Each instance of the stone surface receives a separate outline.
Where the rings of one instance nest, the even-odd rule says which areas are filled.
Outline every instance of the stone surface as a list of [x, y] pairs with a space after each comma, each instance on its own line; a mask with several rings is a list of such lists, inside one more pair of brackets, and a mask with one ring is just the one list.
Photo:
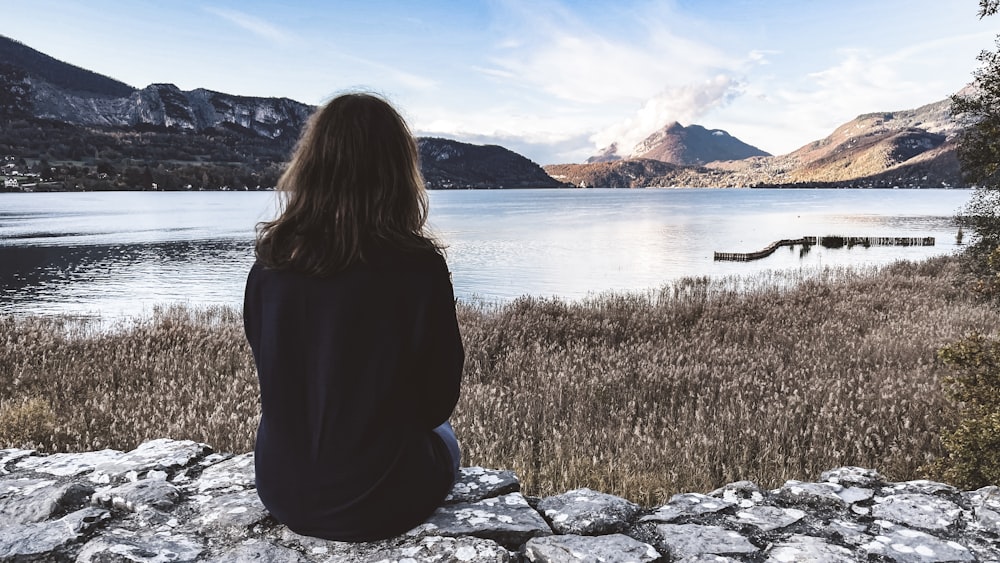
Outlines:
[[880, 555], [899, 563], [926, 563], [969, 562], [976, 560], [968, 548], [956, 542], [944, 540], [920, 531], [904, 528], [898, 528], [876, 536], [875, 540], [861, 547], [870, 555]]
[[844, 508], [854, 503], [865, 501], [873, 498], [874, 494], [873, 490], [854, 487], [845, 487], [836, 483], [827, 482], [815, 483], [805, 483], [797, 481], [788, 481], [784, 486], [777, 490], [777, 498], [786, 504], [803, 504], [817, 508]]
[[620, 497], [594, 491], [588, 488], [582, 488], [558, 495], [545, 498], [540, 501], [537, 507], [550, 523], [553, 530], [560, 534], [591, 535], [611, 534], [624, 531], [630, 524], [641, 507]]
[[767, 563], [781, 563], [800, 562], [821, 563], [851, 563], [857, 560], [851, 550], [840, 546], [832, 545], [819, 538], [808, 536], [792, 536], [788, 540], [774, 545], [768, 554]]
[[461, 468], [459, 478], [452, 490], [445, 499], [445, 503], [473, 502], [506, 494], [520, 491], [520, 483], [513, 471], [501, 471], [476, 467]]
[[717, 526], [706, 526], [694, 524], [657, 524], [656, 529], [663, 546], [671, 557], [676, 558], [704, 555], [733, 555], [754, 553], [759, 550], [748, 539], [736, 532]]
[[155, 479], [145, 479], [139, 481], [127, 483], [123, 485], [102, 490], [94, 493], [92, 499], [93, 503], [132, 512], [139, 512], [150, 509], [168, 510], [174, 507], [180, 498], [180, 492], [177, 487], [163, 480]]
[[644, 516], [639, 520], [643, 521], [671, 522], [680, 518], [718, 512], [734, 506], [733, 502], [712, 496], [696, 493], [681, 493], [673, 496], [667, 504], [660, 507], [650, 515]]
[[956, 525], [962, 513], [962, 509], [951, 501], [931, 495], [916, 493], [904, 493], [882, 499], [872, 507], [871, 513], [873, 517], [890, 521], [910, 527], [927, 531], [942, 531]]
[[79, 563], [103, 563], [108, 561], [146, 563], [182, 563], [196, 561], [204, 550], [204, 545], [187, 537], [151, 532], [133, 532], [118, 529], [94, 539], [84, 545], [76, 560]]
[[71, 547], [94, 529], [110, 518], [108, 511], [94, 508], [85, 508], [67, 515], [57, 520], [5, 526], [0, 533], [0, 561], [44, 561], [67, 557]]
[[729, 520], [739, 525], [748, 525], [753, 526], [765, 532], [784, 528], [799, 521], [807, 514], [803, 510], [759, 505], [740, 510]]
[[48, 520], [62, 515], [72, 510], [82, 507], [93, 491], [93, 487], [84, 483], [70, 482], [60, 483], [52, 479], [17, 478], [0, 480], [0, 527], [13, 524], [23, 524]]
[[677, 494], [662, 506], [645, 509], [614, 496], [584, 488], [528, 502], [513, 472], [465, 467], [448, 500], [423, 524], [400, 536], [368, 543], [345, 543], [297, 535], [270, 517], [255, 493], [252, 453], [237, 455], [213, 453], [205, 445], [187, 441], [155, 440], [128, 452], [108, 451], [45, 455], [28, 450], [0, 450], [0, 561], [165, 562], [195, 561], [296, 563], [365, 562], [370, 563], [572, 561], [661, 561], [673, 563], [853, 562], [866, 563], [1000, 562], [1000, 489], [992, 487], [962, 492], [947, 484], [929, 481], [887, 482], [877, 472], [850, 466], [826, 471], [816, 483], [792, 481], [771, 492], [746, 481], [731, 483], [706, 494]]
[[876, 471], [859, 467], [849, 466], [835, 469], [823, 472], [820, 477], [820, 481], [833, 483], [848, 487], [874, 488], [885, 481], [883, 477]]
[[531, 507], [520, 493], [511, 493], [497, 497], [485, 499], [472, 503], [455, 503], [438, 508], [426, 522], [407, 533], [414, 536], [437, 535], [453, 537], [460, 536], [473, 536], [493, 540], [505, 546], [515, 549], [533, 537], [553, 534], [552, 530], [540, 514]]
[[657, 560], [662, 555], [650, 545], [621, 534], [611, 534], [598, 536], [561, 535], [531, 538], [525, 546], [523, 552], [528, 561], [542, 563], [570, 563], [574, 562], [593, 563], [643, 563]]

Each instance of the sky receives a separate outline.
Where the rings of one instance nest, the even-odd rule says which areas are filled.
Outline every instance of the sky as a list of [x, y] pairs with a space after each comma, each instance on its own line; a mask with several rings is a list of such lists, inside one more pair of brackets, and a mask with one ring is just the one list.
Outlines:
[[525, 0], [314, 0], [261, 1], [257, 0], [0, 0], [0, 32], [50, 56], [141, 88], [153, 83], [172, 83], [184, 90], [200, 88], [247, 96], [285, 97], [316, 106], [345, 91], [364, 90], [382, 94], [400, 110], [416, 134], [503, 145], [541, 164], [581, 162], [614, 141], [626, 150], [671, 121], [719, 129], [772, 154], [784, 154], [831, 133], [833, 129], [863, 113], [909, 109], [946, 98], [971, 81], [979, 51], [993, 48], [1000, 29], [1000, 15], [979, 20], [977, 0], [619, 0], [615, 1]]

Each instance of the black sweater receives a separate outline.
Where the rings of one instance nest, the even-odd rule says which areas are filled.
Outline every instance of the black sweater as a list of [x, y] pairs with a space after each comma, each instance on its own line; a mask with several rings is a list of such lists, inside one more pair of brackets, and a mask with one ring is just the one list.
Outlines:
[[365, 261], [326, 279], [254, 265], [248, 276], [244, 306], [244, 325], [258, 370], [262, 412], [255, 449], [256, 484], [259, 497], [273, 516], [297, 533], [342, 541], [369, 541], [402, 533], [425, 520], [446, 496], [454, 476], [445, 445], [431, 430], [448, 419], [458, 399], [464, 354], [457, 324], [452, 286], [445, 261], [438, 253], [385, 250], [367, 253]]

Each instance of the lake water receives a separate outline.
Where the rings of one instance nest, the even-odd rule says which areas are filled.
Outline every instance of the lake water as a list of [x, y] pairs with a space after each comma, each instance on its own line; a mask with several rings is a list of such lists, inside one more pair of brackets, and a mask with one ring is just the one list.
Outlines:
[[[814, 270], [827, 266], [874, 265], [953, 252], [957, 248], [954, 216], [971, 196], [966, 190], [808, 190], [650, 189], [642, 190], [492, 190], [431, 192], [430, 227], [446, 244], [457, 297], [467, 300], [504, 301], [524, 294], [576, 299], [608, 291], [648, 291], [688, 276], [731, 276], [771, 270]], [[276, 195], [269, 192], [160, 193], [121, 192], [115, 193], [0, 193], [0, 314], [91, 314], [114, 318], [148, 313], [156, 305], [174, 303], [240, 305], [246, 273], [253, 261], [253, 225], [276, 215]], [[769, 258], [746, 263], [713, 261], [713, 251], [748, 252], [761, 249], [774, 240], [825, 235], [936, 237], [934, 247], [884, 247], [828, 249], [816, 246], [800, 257], [800, 248], [781, 248]]]

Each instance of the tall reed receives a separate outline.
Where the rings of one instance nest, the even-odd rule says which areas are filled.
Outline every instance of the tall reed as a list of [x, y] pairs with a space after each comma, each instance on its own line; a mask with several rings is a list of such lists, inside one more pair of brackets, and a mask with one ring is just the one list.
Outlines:
[[[458, 305], [467, 356], [463, 393], [453, 419], [467, 463], [517, 470], [528, 494], [547, 495], [586, 485], [652, 506], [679, 491], [704, 491], [743, 478], [771, 487], [791, 478], [815, 478], [822, 470], [841, 465], [870, 466], [897, 480], [918, 477], [918, 467], [941, 453], [940, 432], [955, 419], [939, 385], [947, 370], [935, 360], [935, 350], [971, 331], [997, 334], [1000, 321], [972, 298], [954, 259], [940, 258], [918, 263], [903, 262], [880, 270], [825, 270], [813, 276], [767, 273], [752, 278], [688, 279], [647, 294], [604, 294], [577, 302], [525, 297], [503, 305]], [[104, 332], [70, 319], [0, 318], [0, 447], [28, 445], [52, 451], [130, 447], [154, 437], [191, 438], [231, 452], [251, 450], [258, 413], [257, 382], [238, 312], [227, 309], [196, 310], [174, 306]]]

